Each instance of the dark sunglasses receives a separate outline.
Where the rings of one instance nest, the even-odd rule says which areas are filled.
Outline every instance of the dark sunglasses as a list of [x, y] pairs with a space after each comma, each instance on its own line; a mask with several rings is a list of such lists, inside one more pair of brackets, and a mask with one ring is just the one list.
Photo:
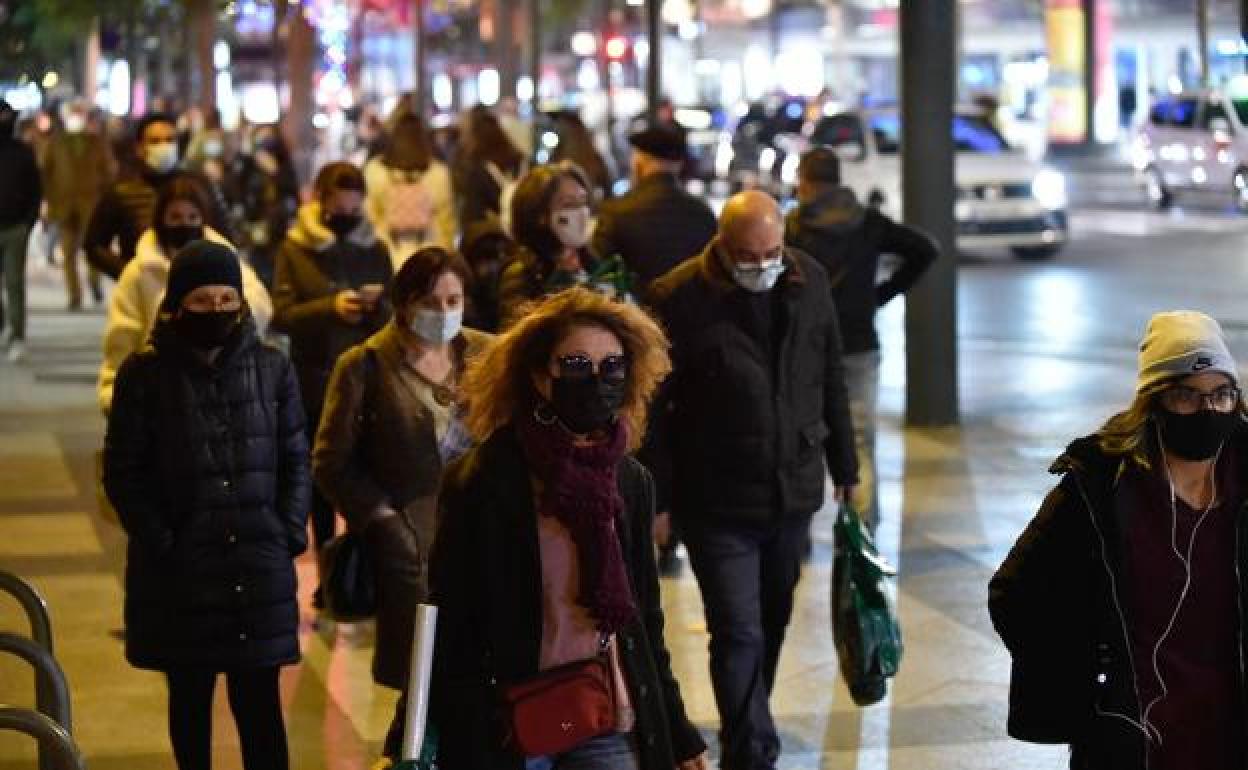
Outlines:
[[[560, 378], [577, 380], [588, 379], [594, 375], [595, 369], [595, 362], [585, 354], [571, 354], [555, 358], [557, 372]], [[597, 365], [597, 372], [600, 379], [609, 382], [622, 382], [627, 378], [628, 370], [628, 358], [623, 354], [604, 357]]]

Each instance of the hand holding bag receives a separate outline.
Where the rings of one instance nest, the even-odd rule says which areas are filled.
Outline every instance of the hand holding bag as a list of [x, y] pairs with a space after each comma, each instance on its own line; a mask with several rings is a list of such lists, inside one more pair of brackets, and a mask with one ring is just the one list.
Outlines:
[[870, 533], [855, 510], [842, 504], [835, 526], [835, 541], [831, 590], [832, 630], [843, 678], [856, 705], [867, 706], [882, 700], [887, 692], [887, 680], [897, 673], [903, 650], [900, 628], [895, 608], [887, 593], [885, 580], [896, 575], [896, 570], [880, 558]]
[[326, 613], [335, 620], [341, 622], [353, 622], [373, 617], [376, 612], [376, 588], [373, 570], [366, 556], [364, 544], [358, 536], [349, 532], [334, 537], [324, 547], [322, 553], [322, 596]]
[[606, 642], [604, 637], [604, 653], [597, 657], [552, 668], [527, 679], [500, 687], [507, 746], [526, 757], [538, 757], [562, 754], [592, 738], [607, 734], [616, 728], [616, 707], [613, 680], [605, 651]]

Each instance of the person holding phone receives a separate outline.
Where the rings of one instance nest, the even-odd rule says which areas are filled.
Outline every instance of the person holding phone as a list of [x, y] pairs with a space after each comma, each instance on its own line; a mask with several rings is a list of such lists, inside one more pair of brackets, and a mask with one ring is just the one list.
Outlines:
[[[363, 173], [351, 163], [337, 162], [324, 166], [315, 179], [315, 198], [302, 206], [277, 256], [273, 294], [274, 314], [272, 328], [289, 335], [291, 356], [301, 385], [310, 442], [314, 440], [330, 375], [341, 353], [365, 341], [387, 324], [392, 311], [384, 293], [394, 275], [386, 248], [376, 237], [363, 211], [366, 189]], [[330, 503], [315, 490], [312, 499], [313, 537], [318, 551], [334, 534], [334, 512]]]

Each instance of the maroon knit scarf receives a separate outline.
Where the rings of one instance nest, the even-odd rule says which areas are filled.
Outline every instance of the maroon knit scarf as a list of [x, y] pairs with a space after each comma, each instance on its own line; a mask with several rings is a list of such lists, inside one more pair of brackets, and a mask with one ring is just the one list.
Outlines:
[[621, 630], [637, 615], [615, 522], [624, 505], [617, 486], [617, 468], [626, 451], [627, 428], [618, 420], [602, 441], [588, 446], [576, 446], [571, 435], [554, 420], [547, 424], [530, 413], [519, 421], [519, 439], [532, 471], [543, 485], [539, 505], [540, 515], [553, 516], [567, 528], [576, 546], [579, 558], [579, 593], [577, 601], [594, 615], [600, 631], [611, 633]]

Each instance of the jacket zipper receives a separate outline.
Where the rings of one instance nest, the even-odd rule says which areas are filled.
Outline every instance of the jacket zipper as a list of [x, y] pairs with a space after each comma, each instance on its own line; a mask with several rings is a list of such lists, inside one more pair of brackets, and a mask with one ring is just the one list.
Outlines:
[[1098, 704], [1094, 703], [1094, 708], [1097, 713], [1107, 716], [1114, 716], [1127, 721], [1145, 734], [1144, 759], [1144, 770], [1149, 770], [1149, 745], [1152, 741], [1152, 736], [1143, 721], [1142, 701], [1139, 692], [1138, 681], [1125, 613], [1119, 600], [1116, 577], [1110, 565], [1106, 551], [1107, 544], [1089, 497], [1077, 474], [1071, 475], [1087, 508], [1091, 522], [1100, 544], [1100, 553], [1102, 565], [1109, 579], [1111, 596], [1119, 621], [1130, 671], [1139, 717], [1138, 721], [1118, 712], [1102, 710]]

